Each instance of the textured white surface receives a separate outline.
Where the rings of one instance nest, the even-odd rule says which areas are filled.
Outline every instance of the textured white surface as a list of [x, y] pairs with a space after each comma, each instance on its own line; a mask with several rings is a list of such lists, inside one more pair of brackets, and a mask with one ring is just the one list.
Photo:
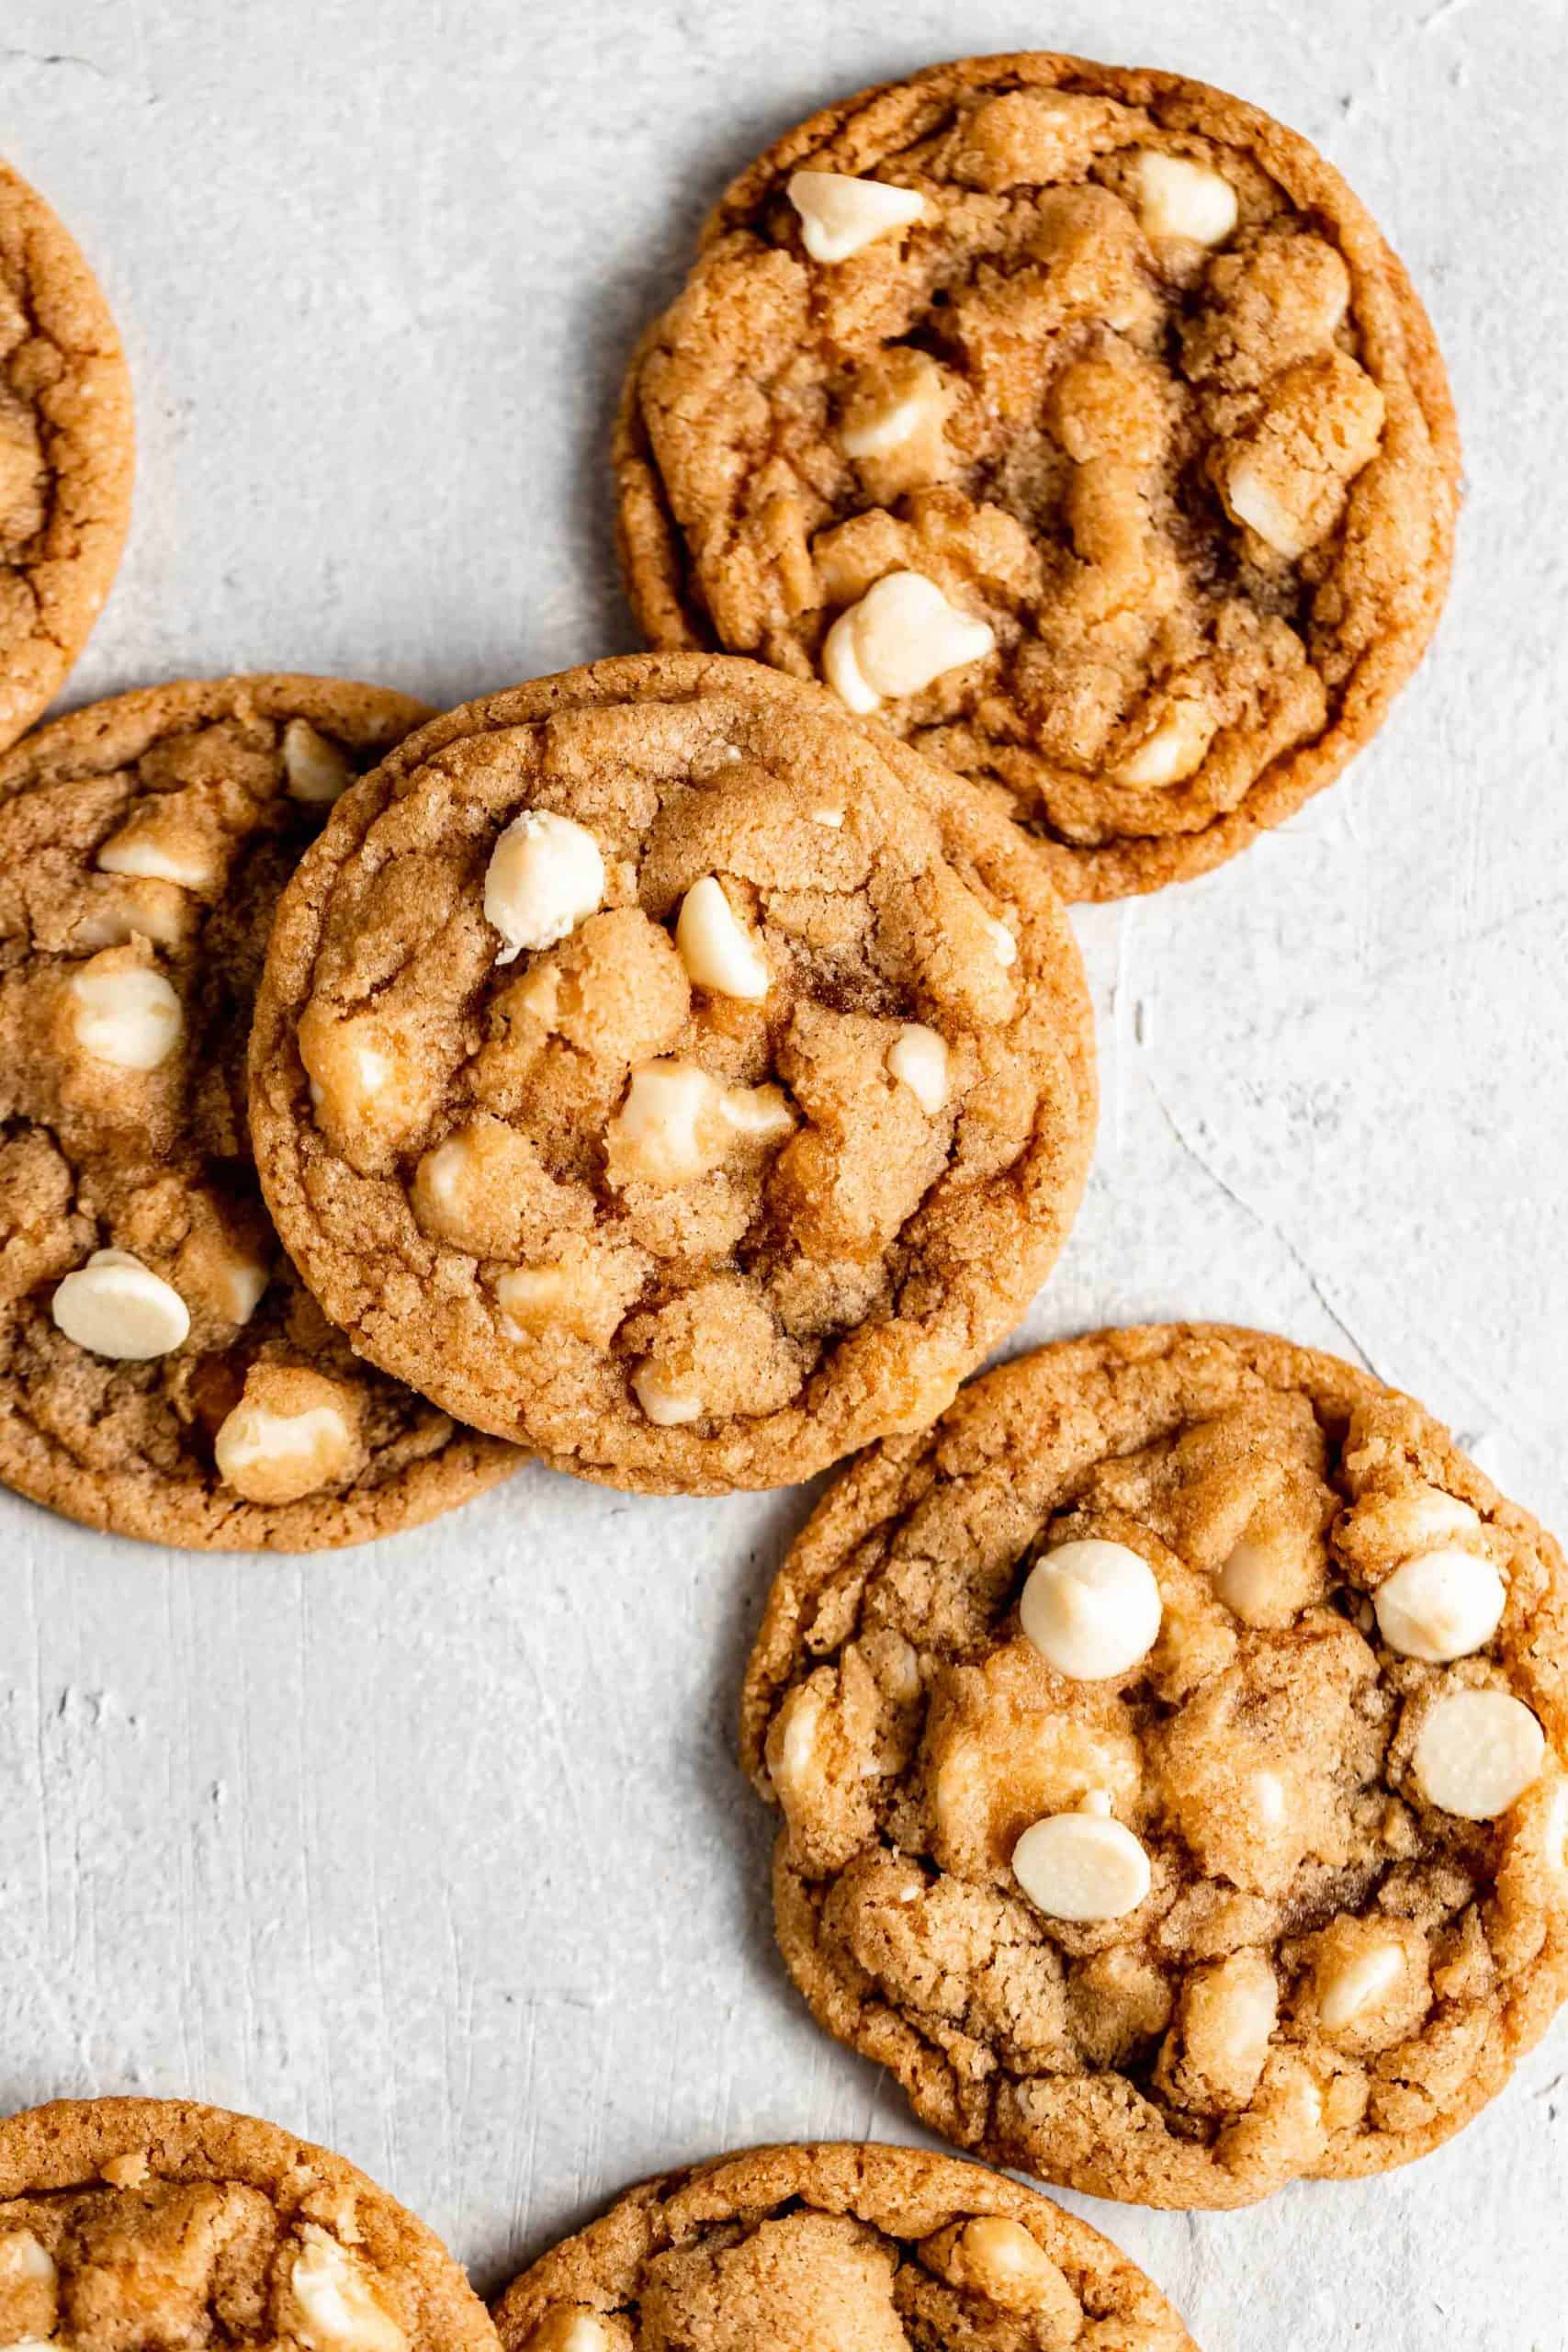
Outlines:
[[[63, 211], [104, 277], [132, 351], [142, 429], [138, 514], [129, 561], [71, 699], [203, 669], [300, 666], [381, 678], [444, 701], [633, 642], [610, 559], [602, 444], [634, 330], [668, 291], [707, 200], [761, 141], [840, 91], [941, 55], [1042, 42], [1188, 69], [1253, 96], [1322, 143], [1391, 229], [1438, 319], [1466, 430], [1470, 488], [1456, 592], [1433, 657], [1351, 780], [1223, 874], [1156, 899], [1077, 917], [1101, 1014], [1105, 1120], [1089, 1199], [1063, 1267], [1021, 1338], [1142, 1317], [1232, 1317], [1342, 1349], [1489, 1442], [1489, 1467], [1550, 1519], [1567, 1520], [1568, 1042], [1562, 971], [1568, 848], [1568, 441], [1562, 407], [1568, 45], [1558, 1], [1038, 0], [7, 0], [0, 16], [0, 145]], [[807, 1498], [642, 1504], [533, 1472], [442, 1526], [363, 1554], [295, 1566], [194, 1560], [91, 1537], [0, 1496], [0, 2106], [114, 2088], [190, 2093], [267, 2113], [344, 2150], [429, 2216], [491, 2284], [639, 2172], [768, 2135], [914, 2133], [874, 2072], [812, 2029], [773, 1954], [764, 1883], [769, 1827], [731, 1762], [735, 1689], [767, 1577]], [[1561, 2028], [1484, 2119], [1438, 2156], [1378, 2183], [1299, 2189], [1242, 2216], [1187, 2218], [1085, 2205], [1174, 2295], [1207, 2349], [1562, 2352], [1568, 2036]]]

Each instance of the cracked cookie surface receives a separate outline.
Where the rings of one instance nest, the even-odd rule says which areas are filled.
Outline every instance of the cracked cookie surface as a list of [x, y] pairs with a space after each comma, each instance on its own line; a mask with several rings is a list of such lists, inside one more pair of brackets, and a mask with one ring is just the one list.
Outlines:
[[257, 2352], [495, 2352], [496, 2332], [457, 2264], [425, 2226], [346, 2161], [258, 2120], [183, 2101], [108, 2098], [57, 2102], [0, 2120], [0, 2342], [42, 2349], [57, 2343], [88, 2352], [143, 2352], [143, 2346], [257, 2346]]
[[96, 1527], [195, 1548], [301, 1550], [362, 1541], [426, 1519], [510, 1473], [518, 1457], [358, 1361], [300, 1283], [266, 1220], [251, 1157], [243, 1091], [250, 1014], [277, 894], [337, 793], [426, 714], [406, 696], [333, 680], [259, 677], [164, 685], [92, 707], [41, 730], [0, 760], [0, 1478], [24, 1495]]
[[888, 1428], [922, 1425], [1018, 1316], [1060, 1250], [1086, 1174], [1095, 1110], [1091, 1023], [1078, 955], [1060, 903], [1021, 835], [903, 747], [844, 717], [828, 697], [751, 664], [689, 655], [629, 657], [517, 688], [441, 718], [391, 755], [337, 810], [281, 906], [252, 1040], [252, 1119], [263, 1183], [280, 1230], [321, 1300], [368, 1356], [479, 1426], [524, 1441], [562, 1466], [646, 1490], [708, 1491], [797, 1480]]
[[117, 329], [87, 265], [53, 212], [28, 183], [0, 163], [0, 749], [18, 737], [55, 694], [87, 639], [112, 582], [129, 526], [133, 465], [133, 423], [130, 379]]
[[1065, 897], [1106, 899], [1185, 878], [1221, 863], [1334, 778], [1375, 729], [1431, 636], [1448, 582], [1460, 463], [1450, 398], [1430, 325], [1401, 265], [1340, 176], [1301, 138], [1234, 96], [1178, 77], [1043, 54], [968, 60], [843, 100], [787, 135], [730, 187], [708, 221], [690, 280], [635, 356], [614, 443], [623, 564], [637, 617], [656, 645], [716, 644], [829, 684], [1019, 816], [1037, 837]]
[[745, 1684], [742, 1760], [785, 1820], [775, 1854], [776, 1921], [785, 1961], [820, 2024], [894, 2073], [926, 2123], [986, 2156], [1097, 2194], [1176, 2207], [1241, 2205], [1301, 2177], [1352, 2177], [1400, 2164], [1441, 2143], [1498, 2091], [1568, 1991], [1568, 1575], [1555, 1542], [1495, 1490], [1421, 1407], [1331, 1357], [1251, 1332], [1183, 1326], [1105, 1333], [1031, 1354], [976, 1382], [931, 1432], [889, 1442], [848, 1471], [802, 1535], [775, 1585]]
[[509, 2287], [495, 2312], [504, 2352], [886, 2352], [942, 2346], [991, 2352], [1193, 2352], [1186, 2329], [1150, 2281], [1094, 2229], [1028, 2189], [973, 2165], [912, 2149], [837, 2143], [758, 2149], [664, 2177], [632, 2189], [598, 2221], [556, 2247]]

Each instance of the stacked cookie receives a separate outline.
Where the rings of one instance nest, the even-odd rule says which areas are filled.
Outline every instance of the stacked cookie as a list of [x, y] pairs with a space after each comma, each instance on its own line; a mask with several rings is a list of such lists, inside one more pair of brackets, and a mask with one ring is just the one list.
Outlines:
[[[1096, 1335], [961, 1385], [1016, 1325], [1061, 1250], [1088, 1174], [1095, 1114], [1092, 1022], [1065, 900], [1151, 889], [1216, 865], [1337, 775], [1422, 654], [1448, 579], [1459, 456], [1441, 360], [1404, 272], [1358, 201], [1306, 143], [1240, 102], [1172, 77], [1031, 56], [967, 62], [842, 103], [778, 142], [720, 201], [683, 291], [637, 349], [615, 435], [622, 556], [651, 650], [502, 691], [438, 718], [386, 691], [281, 676], [153, 688], [43, 729], [0, 762], [0, 1476], [32, 1498], [118, 1532], [209, 1547], [308, 1549], [407, 1526], [506, 1476], [523, 1457], [643, 1493], [712, 1494], [802, 1480], [864, 1447], [784, 1564], [745, 1682], [743, 1762], [783, 1816], [774, 1888], [784, 1959], [820, 2023], [897, 2075], [924, 2122], [970, 2151], [1098, 2194], [1198, 2208], [1400, 2164], [1447, 2139], [1495, 2093], [1568, 1993], [1568, 1575], [1559, 1550], [1409, 1398], [1284, 1340], [1196, 1325]], [[509, 2352], [816, 2343], [801, 2315], [831, 2309], [843, 2342], [1178, 2346], [1180, 2325], [1093, 2233], [980, 2169], [898, 2151], [766, 2151], [642, 2188], [513, 2286], [497, 2314]], [[20, 2278], [25, 2337], [96, 2303], [124, 2247], [195, 2226], [236, 2253], [180, 2284], [239, 2341], [441, 2345], [494, 2338], [417, 2238], [365, 2233], [378, 2194], [261, 2126], [94, 2109], [1, 2128], [0, 2298]], [[54, 375], [25, 340], [9, 362], [24, 451], [28, 384], [59, 422], [20, 469], [67, 464], [87, 377], [116, 449], [124, 385], [74, 255], [38, 247], [94, 332]], [[80, 536], [71, 592], [17, 495], [38, 599], [100, 596], [114, 533]], [[53, 682], [17, 631], [13, 735]]]

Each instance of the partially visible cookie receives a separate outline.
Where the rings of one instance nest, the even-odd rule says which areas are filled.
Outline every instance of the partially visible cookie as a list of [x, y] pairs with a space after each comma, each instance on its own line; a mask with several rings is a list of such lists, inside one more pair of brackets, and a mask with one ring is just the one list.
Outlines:
[[171, 2100], [109, 2098], [57, 2102], [0, 2120], [0, 2343], [24, 2347], [67, 2345], [85, 2352], [143, 2352], [143, 2347], [256, 2347], [256, 2352], [495, 2352], [496, 2332], [457, 2264], [424, 2225], [349, 2163], [274, 2125], [207, 2106]]
[[404, 695], [339, 681], [267, 676], [163, 685], [86, 708], [39, 732], [0, 760], [0, 1480], [94, 1527], [196, 1548], [300, 1550], [360, 1542], [426, 1520], [508, 1475], [519, 1457], [360, 1362], [304, 1288], [267, 1222], [251, 1159], [245, 1104], [245, 1054], [254, 997], [278, 892], [337, 795], [427, 713]]
[[1095, 2229], [1036, 2194], [976, 2165], [910, 2148], [839, 2143], [761, 2148], [660, 2177], [626, 2193], [604, 2216], [547, 2253], [504, 2292], [495, 2310], [503, 2352], [876, 2352], [944, 2346], [972, 2352], [1194, 2352], [1185, 2327], [1150, 2281]]
[[730, 186], [707, 224], [688, 284], [635, 355], [614, 444], [622, 557], [634, 610], [653, 644], [719, 646], [828, 683], [847, 701], [969, 779], [1035, 831], [1065, 897], [1103, 899], [1153, 888], [1213, 868], [1332, 780], [1375, 729], [1431, 636], [1450, 571], [1460, 459], [1450, 392], [1430, 325], [1402, 266], [1345, 182], [1305, 141], [1236, 97], [1174, 75], [1032, 53], [964, 61], [840, 101], [789, 133]]
[[827, 695], [750, 664], [686, 654], [611, 660], [471, 704], [413, 736], [339, 807], [281, 903], [252, 1037], [252, 1121], [262, 1182], [280, 1232], [319, 1299], [366, 1355], [477, 1426], [526, 1443], [566, 1468], [642, 1490], [715, 1491], [796, 1481], [886, 1430], [924, 1425], [1021, 1314], [1059, 1251], [1086, 1179], [1095, 1110], [1091, 1014], [1076, 944], [1057, 897], [1019, 831], [893, 740], [846, 717]]
[[92, 631], [115, 574], [129, 525], [133, 466], [133, 416], [129, 375], [115, 322], [81, 253], [44, 199], [13, 170], [0, 163], [0, 750], [30, 725], [59, 688]]
[[791, 1972], [822, 2025], [896, 2075], [926, 2123], [990, 2158], [1093, 2193], [1172, 2207], [1241, 2205], [1296, 2179], [1377, 2173], [1436, 2148], [1500, 2090], [1568, 1991], [1568, 1574], [1557, 1544], [1493, 1487], [1420, 1406], [1333, 1358], [1253, 1332], [1178, 1326], [1108, 1332], [1027, 1355], [972, 1385], [935, 1429], [865, 1455], [828, 1496], [777, 1579], [745, 1684], [743, 1761], [784, 1817], [774, 1876], [778, 1933]]

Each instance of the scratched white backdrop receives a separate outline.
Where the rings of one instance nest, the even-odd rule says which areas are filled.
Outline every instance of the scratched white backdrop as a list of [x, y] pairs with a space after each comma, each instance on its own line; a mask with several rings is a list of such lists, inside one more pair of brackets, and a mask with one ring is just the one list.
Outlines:
[[[1568, 1036], [1563, 982], [1568, 878], [1568, 433], [1563, 412], [1566, 31], [1556, 0], [792, 0], [783, 8], [731, 0], [0, 0], [0, 148], [55, 201], [99, 270], [129, 339], [142, 447], [132, 548], [71, 701], [194, 671], [310, 667], [381, 679], [444, 703], [634, 642], [611, 562], [602, 445], [633, 333], [669, 292], [705, 205], [758, 144], [833, 95], [942, 55], [1041, 43], [1190, 70], [1256, 97], [1325, 147], [1390, 228], [1438, 320], [1467, 437], [1469, 492], [1455, 593], [1433, 656], [1352, 779], [1224, 873], [1158, 899], [1077, 916], [1100, 1014], [1105, 1117], [1090, 1195], [1064, 1263], [1020, 1340], [1145, 1317], [1229, 1317], [1342, 1350], [1428, 1400], [1546, 1517], [1568, 1521]], [[333, 1560], [200, 1560], [91, 1536], [0, 1495], [0, 2109], [60, 2093], [182, 2092], [260, 2111], [344, 2150], [427, 2216], [490, 2286], [639, 2174], [765, 2136], [916, 2134], [874, 2070], [818, 2036], [773, 1957], [763, 1883], [770, 1828], [731, 1761], [737, 1680], [768, 1577], [809, 1498], [641, 1503], [534, 1472], [433, 1530]], [[1297, 2189], [1242, 2216], [1159, 2216], [1079, 2200], [1175, 2297], [1207, 2350], [1562, 2352], [1568, 2030], [1560, 2030], [1481, 2122], [1438, 2157], [1378, 2183]]]

